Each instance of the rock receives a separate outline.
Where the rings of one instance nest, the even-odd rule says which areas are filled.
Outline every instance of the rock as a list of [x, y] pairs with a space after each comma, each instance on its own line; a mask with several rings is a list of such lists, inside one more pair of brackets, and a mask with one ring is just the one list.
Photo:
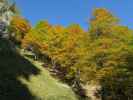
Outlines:
[[11, 10], [10, 7], [11, 6], [8, 2], [7, 0], [2, 0], [0, 3], [0, 38], [8, 38], [9, 37], [8, 33], [8, 29], [7, 28], [9, 24], [10, 26], [10, 23], [11, 19], [14, 14]]
[[101, 98], [100, 89], [101, 91], [101, 86], [98, 84], [93, 84], [95, 83], [91, 84], [93, 83], [89, 84], [88, 84], [84, 86], [84, 88], [86, 91], [86, 95], [89, 99], [90, 97], [90, 100], [103, 100]]

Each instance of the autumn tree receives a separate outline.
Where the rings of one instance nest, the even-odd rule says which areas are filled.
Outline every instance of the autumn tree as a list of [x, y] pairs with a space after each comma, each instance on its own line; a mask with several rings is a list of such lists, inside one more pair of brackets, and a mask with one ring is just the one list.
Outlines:
[[19, 16], [14, 16], [11, 21], [9, 26], [10, 38], [17, 43], [21, 43], [21, 41], [24, 37], [26, 33], [28, 33], [31, 28], [31, 26], [29, 22], [25, 19]]
[[93, 11], [93, 15], [91, 20], [90, 21], [90, 29], [89, 30], [92, 35], [97, 36], [104, 34], [108, 34], [112, 31], [111, 28], [116, 25], [117, 25], [119, 20], [117, 19], [119, 18], [117, 18], [107, 10], [103, 8], [97, 8]]
[[[103, 88], [103, 96], [105, 100], [110, 98], [112, 100], [131, 99], [132, 97], [131, 93], [133, 89], [128, 87], [132, 87], [132, 72], [131, 67], [132, 65], [131, 60], [133, 56], [133, 44], [132, 46], [133, 38], [133, 31], [126, 27], [118, 25], [116, 20], [117, 18], [113, 16], [110, 12], [104, 9], [96, 9], [94, 12], [94, 16], [93, 14], [94, 19], [90, 21], [90, 27], [91, 25], [90, 32], [90, 37], [92, 37], [96, 36], [98, 38], [93, 38], [89, 48], [90, 48], [89, 51], [92, 54], [88, 55], [90, 67], [92, 66], [91, 70], [89, 70], [90, 76], [93, 75], [94, 80], [96, 80], [102, 84]], [[106, 97], [107, 95], [107, 99]]]
[[48, 38], [47, 37], [49, 36], [47, 36], [51, 29], [51, 25], [46, 21], [40, 21], [38, 24], [27, 33], [22, 41], [22, 43], [21, 47], [25, 49], [28, 49], [30, 46], [36, 54], [36, 55], [41, 54], [46, 54], [46, 50], [48, 49], [48, 45], [46, 41]]

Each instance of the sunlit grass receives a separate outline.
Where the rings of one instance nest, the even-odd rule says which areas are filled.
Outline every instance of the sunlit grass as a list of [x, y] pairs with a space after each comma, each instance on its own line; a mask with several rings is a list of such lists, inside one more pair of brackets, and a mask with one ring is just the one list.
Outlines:
[[22, 78], [19, 78], [22, 82], [28, 86], [30, 90], [33, 94], [34, 95], [41, 100], [76, 100], [76, 96], [75, 95], [69, 86], [66, 85], [62, 83], [50, 76], [49, 72], [43, 68], [39, 62], [30, 60], [37, 68], [41, 70], [40, 74], [36, 76], [30, 76], [30, 80], [28, 81], [21, 77]]

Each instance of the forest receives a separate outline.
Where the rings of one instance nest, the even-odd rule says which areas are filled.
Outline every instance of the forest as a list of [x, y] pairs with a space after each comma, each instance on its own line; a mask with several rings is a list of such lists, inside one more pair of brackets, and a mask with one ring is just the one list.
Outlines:
[[[91, 18], [88, 22], [88, 30], [86, 30], [76, 23], [67, 26], [50, 24], [47, 20], [38, 21], [38, 23], [34, 26], [25, 18], [20, 14], [18, 9], [15, 4], [11, 4], [7, 1], [3, 0], [0, 0], [0, 4], [3, 4], [3, 6], [0, 5], [0, 74], [0, 100], [133, 100], [133, 30], [125, 26], [120, 24], [120, 19], [115, 16], [112, 12], [107, 9], [103, 8], [95, 8], [91, 14]], [[37, 75], [34, 77], [38, 77], [39, 73], [39, 69], [31, 62], [41, 62], [40, 69], [50, 73], [51, 77], [68, 86], [72, 89], [73, 94], [75, 95], [74, 99], [70, 98], [40, 98], [31, 98], [28, 94], [24, 93], [26, 90], [30, 91], [26, 85], [26, 83], [22, 83], [17, 77], [22, 77], [30, 81], [30, 76]], [[40, 79], [36, 78], [37, 82], [35, 85], [38, 92], [44, 92], [38, 90], [44, 86], [44, 88], [48, 80], [44, 80], [44, 84], [41, 80], [42, 87], [38, 88], [36, 84], [40, 84], [39, 80]], [[46, 75], [45, 74], [40, 77], [45, 79]], [[24, 87], [28, 90], [19, 89]], [[15, 86], [20, 88], [14, 90]], [[11, 81], [14, 80], [15, 84]], [[7, 81], [6, 85], [3, 84]], [[54, 84], [53, 82], [48, 84]], [[27, 68], [26, 66], [30, 66]], [[10, 67], [15, 66], [12, 68]], [[4, 17], [7, 16], [7, 18]]]

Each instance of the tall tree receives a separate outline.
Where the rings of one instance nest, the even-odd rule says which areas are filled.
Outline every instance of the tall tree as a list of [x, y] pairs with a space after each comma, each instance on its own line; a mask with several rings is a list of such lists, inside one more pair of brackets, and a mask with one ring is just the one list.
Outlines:
[[97, 36], [104, 34], [109, 34], [111, 32], [111, 28], [116, 25], [118, 24], [118, 18], [117, 18], [114, 16], [107, 10], [103, 8], [98, 8], [94, 10], [93, 13], [92, 19], [90, 21], [90, 29], [89, 30], [91, 34], [92, 32], [92, 35]]

